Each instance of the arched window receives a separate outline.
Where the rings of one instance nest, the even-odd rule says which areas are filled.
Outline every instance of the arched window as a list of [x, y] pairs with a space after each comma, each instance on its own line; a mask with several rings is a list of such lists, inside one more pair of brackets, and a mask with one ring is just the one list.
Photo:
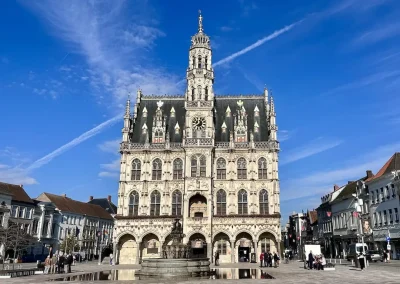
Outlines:
[[208, 88], [206, 85], [205, 90], [205, 99], [204, 97], [205, 101], [208, 101]]
[[156, 130], [153, 138], [153, 143], [161, 143], [165, 142], [162, 140], [164, 140], [163, 138], [164, 134], [163, 136], [163, 131], [161, 130]]
[[198, 68], [202, 68], [202, 60], [201, 56], [198, 56]]
[[226, 193], [224, 190], [220, 189], [217, 193], [216, 200], [217, 198], [217, 210], [216, 214], [219, 215], [226, 215]]
[[161, 197], [160, 193], [156, 190], [151, 193], [151, 197], [150, 214], [152, 216], [159, 216], [160, 214], [160, 201]]
[[141, 163], [139, 159], [134, 159], [132, 163], [131, 178], [131, 180], [140, 180], [141, 176]]
[[267, 163], [266, 159], [262, 157], [258, 161], [258, 178], [261, 179], [267, 179]]
[[202, 98], [202, 88], [200, 85], [197, 87], [198, 95], [198, 99], [201, 100]]
[[183, 161], [179, 158], [178, 158], [174, 160], [173, 165], [173, 179], [182, 179], [183, 167]]
[[264, 189], [262, 189], [259, 194], [259, 202], [260, 214], [269, 214], [268, 203], [268, 192]]
[[247, 179], [247, 163], [245, 159], [240, 157], [237, 163], [237, 178], [240, 179]]
[[238, 214], [240, 215], [244, 215], [248, 214], [248, 209], [247, 192], [243, 189], [241, 189], [238, 193]]
[[139, 199], [139, 195], [137, 191], [134, 191], [130, 194], [129, 199], [129, 206], [128, 204], [129, 210], [128, 215], [131, 216], [138, 216]]
[[203, 155], [196, 155], [191, 158], [191, 177], [198, 177], [196, 176], [205, 177], [206, 175], [206, 157]]
[[219, 158], [217, 161], [217, 179], [226, 179], [226, 162], [224, 158]]
[[192, 101], [195, 101], [195, 89], [196, 88], [192, 87], [192, 95], [191, 93], [192, 97]]
[[208, 58], [206, 55], [205, 60], [205, 69], [208, 69]]
[[181, 216], [182, 214], [182, 195], [180, 191], [179, 190], [175, 190], [172, 195], [172, 215], [175, 216]]
[[157, 158], [157, 159], [154, 160], [152, 166], [152, 180], [161, 180], [162, 170], [162, 164], [161, 160]]

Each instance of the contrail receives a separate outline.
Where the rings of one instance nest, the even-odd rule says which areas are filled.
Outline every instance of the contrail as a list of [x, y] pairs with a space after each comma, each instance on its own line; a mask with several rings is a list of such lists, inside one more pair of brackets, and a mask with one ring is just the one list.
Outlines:
[[54, 158], [60, 155], [66, 151], [76, 146], [99, 133], [105, 128], [110, 126], [122, 118], [122, 116], [118, 115], [108, 120], [89, 130], [69, 142], [43, 157], [37, 160], [30, 165], [27, 169], [28, 171], [39, 168], [44, 165], [50, 162]]
[[259, 40], [247, 47], [233, 54], [218, 61], [211, 66], [215, 67], [231, 61], [240, 56], [264, 44], [264, 43], [269, 41], [290, 30], [295, 26], [301, 23], [304, 19], [299, 21], [284, 27], [284, 28], [275, 31], [271, 34]]

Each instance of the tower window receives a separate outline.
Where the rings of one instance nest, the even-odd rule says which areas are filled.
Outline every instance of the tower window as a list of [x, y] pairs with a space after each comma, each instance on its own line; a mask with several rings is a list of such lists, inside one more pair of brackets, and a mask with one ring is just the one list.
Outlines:
[[192, 60], [192, 68], [195, 68], [196, 64], [195, 63], [195, 58], [193, 55]]
[[159, 216], [160, 214], [160, 201], [161, 197], [160, 193], [156, 190], [152, 192], [151, 197], [150, 214], [152, 216]]
[[240, 158], [237, 163], [237, 179], [247, 179], [247, 163], [245, 159], [244, 158]]
[[259, 194], [259, 204], [260, 214], [262, 214], [264, 215], [269, 213], [268, 206], [268, 192], [264, 189], [262, 189]]
[[267, 163], [266, 159], [262, 157], [258, 161], [258, 178], [261, 179], [267, 179]]
[[205, 69], [208, 69], [208, 59], [209, 58], [205, 57]]
[[182, 195], [180, 191], [179, 190], [175, 190], [172, 195], [172, 215], [175, 216], [181, 216], [182, 214]]
[[202, 68], [202, 59], [200, 55], [198, 58], [198, 68]]
[[157, 158], [153, 161], [152, 176], [152, 180], [161, 180], [162, 170], [162, 164], [161, 160]]
[[131, 180], [140, 180], [141, 176], [141, 163], [139, 159], [134, 159], [132, 163]]
[[182, 159], [178, 158], [174, 160], [173, 165], [173, 179], [182, 179], [183, 165]]
[[238, 214], [243, 215], [249, 214], [248, 213], [248, 209], [247, 192], [243, 189], [241, 189], [238, 193]]
[[130, 194], [129, 201], [129, 209], [128, 216], [138, 216], [138, 210], [139, 200], [139, 196], [138, 192], [134, 191]]
[[216, 214], [219, 215], [226, 215], [226, 193], [224, 190], [220, 189], [217, 193], [217, 210]]
[[217, 179], [226, 179], [226, 163], [225, 159], [221, 158], [220, 157], [217, 161]]

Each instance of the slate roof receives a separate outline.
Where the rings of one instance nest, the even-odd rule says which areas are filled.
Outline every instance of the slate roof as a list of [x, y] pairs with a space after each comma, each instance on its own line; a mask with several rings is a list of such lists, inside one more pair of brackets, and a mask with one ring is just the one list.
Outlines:
[[[247, 115], [248, 141], [250, 141], [250, 130], [254, 132], [254, 125], [257, 120], [259, 127], [259, 133], [254, 133], [254, 141], [268, 141], [268, 135], [266, 110], [265, 100], [263, 95], [239, 95], [235, 96], [215, 96], [214, 107], [214, 121], [216, 129], [215, 138], [215, 142], [229, 142], [230, 133], [234, 130], [234, 118], [238, 109], [237, 101], [242, 100]], [[164, 104], [161, 108], [166, 121], [166, 128], [171, 142], [182, 142], [183, 131], [185, 128], [185, 100], [184, 96], [174, 97], [143, 96], [141, 99], [131, 137], [131, 142], [136, 143], [145, 143], [146, 137], [142, 129], [145, 122], [148, 129], [149, 141], [152, 142], [152, 135], [153, 121], [157, 108], [157, 102], [161, 100]], [[226, 112], [228, 105], [231, 111], [230, 119], [226, 117]], [[259, 110], [259, 117], [253, 116], [256, 105]], [[225, 121], [227, 128], [226, 133], [222, 133], [222, 125]], [[180, 129], [177, 135], [175, 129], [176, 123], [178, 123]], [[173, 107], [175, 111], [175, 117], [171, 117], [171, 108]], [[143, 111], [146, 107], [147, 113], [147, 117], [143, 117]]]
[[340, 202], [342, 200], [350, 198], [352, 195], [352, 194], [356, 193], [357, 183], [359, 181], [366, 181], [368, 177], [366, 176], [358, 180], [349, 182], [348, 184], [344, 186], [344, 187], [337, 197], [333, 202], [338, 201], [336, 202]]
[[94, 204], [99, 206], [106, 210], [108, 213], [113, 214], [117, 214], [117, 206], [111, 202], [106, 198], [95, 198], [97, 199], [93, 199], [87, 203], [92, 204]]
[[12, 195], [12, 201], [21, 202], [32, 204], [34, 204], [34, 202], [33, 201], [25, 191], [21, 185], [17, 185], [0, 182], [0, 192], [7, 194]]
[[389, 174], [396, 170], [397, 171], [399, 171], [400, 169], [400, 152], [396, 152], [384, 165], [377, 173], [377, 174], [367, 179], [366, 182], [369, 182], [379, 178], [387, 174]]
[[104, 209], [98, 205], [86, 203], [74, 200], [70, 198], [53, 194], [47, 193], [42, 193], [36, 200], [47, 202], [52, 202], [59, 210], [72, 213], [94, 217], [98, 217], [99, 218], [113, 220], [112, 216]]

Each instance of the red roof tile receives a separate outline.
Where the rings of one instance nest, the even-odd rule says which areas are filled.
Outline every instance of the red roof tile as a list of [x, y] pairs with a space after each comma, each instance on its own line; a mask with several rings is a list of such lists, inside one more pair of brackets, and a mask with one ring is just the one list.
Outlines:
[[4, 192], [6, 194], [10, 194], [12, 195], [12, 199], [13, 201], [29, 203], [34, 203], [33, 201], [25, 191], [21, 185], [17, 185], [0, 182], [0, 192]]
[[47, 193], [42, 193], [37, 199], [37, 200], [46, 202], [50, 202], [54, 203], [57, 208], [62, 211], [74, 213], [82, 215], [85, 215], [93, 217], [100, 217], [98, 218], [113, 220], [112, 216], [104, 209], [98, 205], [86, 203], [74, 200], [65, 196], [61, 196], [53, 194]]
[[395, 170], [400, 170], [400, 153], [398, 152], [396, 152], [384, 165], [378, 172], [376, 175], [369, 178], [365, 181], [368, 182], [374, 180]]

